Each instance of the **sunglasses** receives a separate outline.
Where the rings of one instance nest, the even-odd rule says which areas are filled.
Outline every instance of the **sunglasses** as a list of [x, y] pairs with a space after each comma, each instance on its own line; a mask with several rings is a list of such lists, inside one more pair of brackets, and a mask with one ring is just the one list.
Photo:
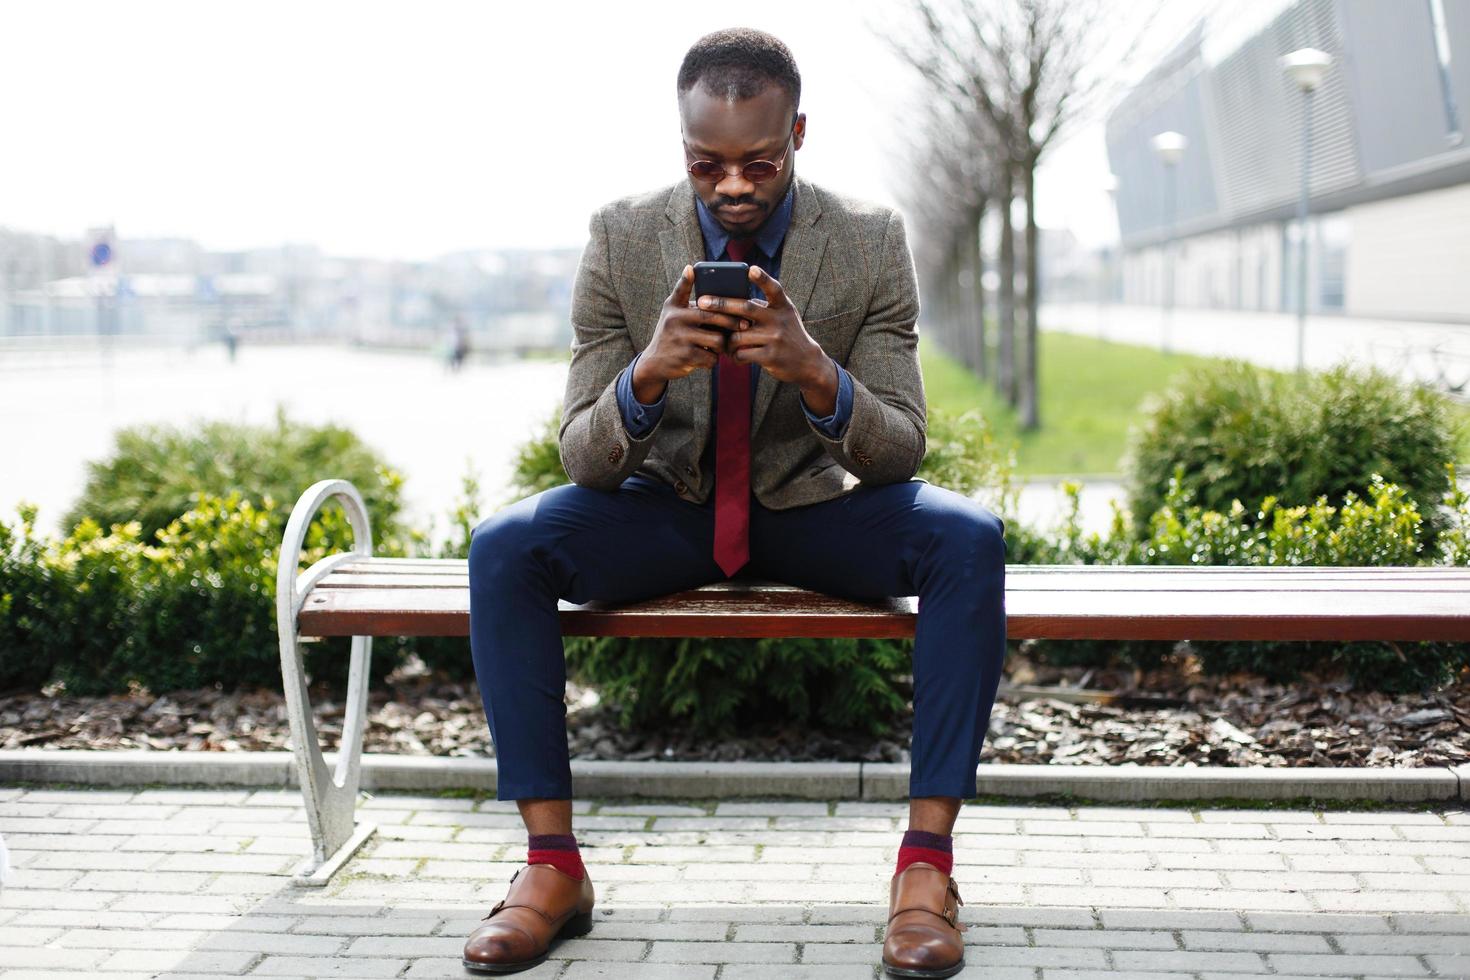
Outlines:
[[[738, 169], [738, 175], [748, 182], [755, 184], [763, 183], [771, 180], [779, 174], [790, 151], [790, 137], [788, 137], [787, 148], [776, 161], [762, 160], [751, 161]], [[711, 160], [702, 159], [691, 162], [687, 169], [693, 179], [708, 183], [717, 183], [733, 172], [724, 165]]]

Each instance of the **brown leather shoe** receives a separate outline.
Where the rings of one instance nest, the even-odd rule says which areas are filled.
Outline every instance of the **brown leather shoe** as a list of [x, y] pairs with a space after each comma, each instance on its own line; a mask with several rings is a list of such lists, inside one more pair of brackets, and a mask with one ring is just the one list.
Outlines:
[[592, 913], [595, 897], [590, 877], [579, 880], [548, 864], [530, 864], [519, 869], [512, 877], [507, 895], [491, 911], [467, 939], [463, 954], [463, 965], [469, 970], [490, 973], [514, 973], [534, 967], [546, 959], [553, 941], [586, 934], [592, 927]]
[[890, 976], [934, 978], [951, 977], [964, 967], [962, 931], [966, 928], [958, 923], [958, 908], [963, 905], [954, 879], [933, 865], [925, 862], [914, 862], [893, 877], [890, 888], [889, 917], [882, 956], [883, 965]]

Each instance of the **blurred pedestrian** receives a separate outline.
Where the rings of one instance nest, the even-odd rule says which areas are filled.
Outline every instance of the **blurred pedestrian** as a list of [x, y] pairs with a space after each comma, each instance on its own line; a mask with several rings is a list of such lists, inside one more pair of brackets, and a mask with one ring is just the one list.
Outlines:
[[451, 330], [451, 339], [449, 355], [449, 365], [452, 372], [458, 372], [462, 367], [469, 353], [470, 345], [469, 334], [462, 315], [456, 315]]

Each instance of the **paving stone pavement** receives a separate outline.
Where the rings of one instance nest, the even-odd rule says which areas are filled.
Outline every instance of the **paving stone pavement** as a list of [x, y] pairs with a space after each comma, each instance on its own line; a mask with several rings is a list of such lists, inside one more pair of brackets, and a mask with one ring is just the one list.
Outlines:
[[[967, 976], [999, 980], [1239, 980], [1246, 977], [1299, 978], [1470, 977], [1470, 813], [968, 806], [956, 829], [957, 879], [966, 902]], [[0, 974], [12, 979], [90, 975], [106, 977], [465, 977], [459, 957], [465, 937], [500, 896], [524, 856], [525, 836], [511, 803], [389, 794], [365, 800], [360, 813], [378, 824], [377, 834], [326, 889], [295, 888], [289, 879], [308, 854], [305, 813], [295, 792], [236, 790], [72, 790], [0, 788], [0, 831], [11, 850], [13, 868], [0, 895]], [[526, 978], [876, 979], [890, 872], [906, 810], [902, 804], [759, 802], [632, 804], [578, 800], [576, 829], [600, 896], [592, 934], [563, 944]]]

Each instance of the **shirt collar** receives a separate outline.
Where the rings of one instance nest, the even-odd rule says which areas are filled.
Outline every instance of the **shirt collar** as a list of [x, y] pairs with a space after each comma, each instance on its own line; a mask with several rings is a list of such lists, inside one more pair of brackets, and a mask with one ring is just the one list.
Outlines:
[[[781, 247], [790, 223], [794, 199], [795, 183], [794, 179], [787, 191], [755, 238], [755, 245], [767, 259], [774, 258]], [[701, 199], [696, 194], [695, 199], [698, 219], [706, 246], [706, 253], [717, 258], [724, 253], [731, 236], [711, 215]]]

